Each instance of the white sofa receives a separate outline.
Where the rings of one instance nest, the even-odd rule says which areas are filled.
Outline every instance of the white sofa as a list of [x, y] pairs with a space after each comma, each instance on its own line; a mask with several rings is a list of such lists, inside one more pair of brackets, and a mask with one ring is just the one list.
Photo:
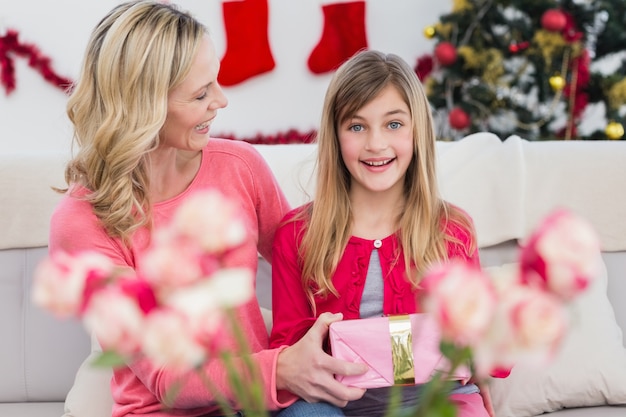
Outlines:
[[[626, 142], [529, 142], [514, 136], [503, 142], [493, 135], [484, 133], [468, 136], [459, 142], [438, 142], [441, 187], [444, 197], [466, 209], [476, 220], [482, 263], [493, 268], [516, 261], [517, 245], [546, 213], [556, 206], [568, 207], [589, 219], [601, 236], [607, 274], [600, 277], [590, 293], [575, 305], [574, 323], [564, 348], [550, 366], [540, 369], [515, 369], [509, 378], [492, 382], [492, 393], [499, 417], [524, 417], [549, 412], [556, 417], [592, 417], [626, 416], [626, 354], [623, 331], [626, 325]], [[32, 269], [46, 253], [49, 216], [59, 197], [50, 187], [63, 185], [63, 167], [68, 158], [67, 152], [0, 155], [0, 332], [2, 336], [0, 360], [0, 416], [13, 417], [103, 417], [109, 415], [110, 399], [108, 388], [109, 371], [93, 369], [86, 360], [91, 350], [90, 340], [78, 322], [58, 320], [30, 304]], [[292, 204], [304, 203], [315, 185], [309, 180], [316, 145], [293, 145], [255, 145], [269, 163]], [[262, 306], [270, 307], [269, 265], [260, 263], [257, 290]]]

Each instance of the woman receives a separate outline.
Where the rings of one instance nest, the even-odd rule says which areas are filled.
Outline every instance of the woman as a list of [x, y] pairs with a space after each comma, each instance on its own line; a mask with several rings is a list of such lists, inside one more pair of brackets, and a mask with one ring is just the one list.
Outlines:
[[[279, 220], [290, 208], [268, 166], [252, 146], [246, 143], [209, 138], [210, 127], [219, 110], [227, 105], [227, 100], [217, 81], [219, 61], [206, 28], [190, 15], [171, 4], [149, 1], [135, 1], [118, 5], [101, 20], [92, 33], [79, 77], [67, 105], [68, 115], [74, 126], [77, 153], [67, 166], [65, 175], [68, 187], [51, 220], [49, 252], [95, 250], [108, 256], [119, 265], [135, 268], [138, 257], [148, 246], [151, 229], [167, 222], [185, 197], [198, 190], [215, 187], [242, 206], [252, 238], [228, 256], [228, 264], [256, 269], [258, 253], [271, 260], [271, 243]], [[330, 323], [341, 316], [327, 315], [321, 319], [303, 342], [290, 348], [268, 349], [268, 338], [257, 300], [252, 300], [236, 312], [262, 376], [265, 402], [269, 409], [277, 409], [293, 402], [297, 395], [313, 401], [321, 400], [340, 405], [363, 395], [363, 390], [344, 387], [334, 381], [333, 373], [358, 374], [364, 371], [362, 367], [338, 361], [322, 352], [321, 344]], [[141, 358], [114, 371], [111, 387], [114, 401], [112, 416], [211, 416], [221, 414], [215, 397], [195, 373], [188, 375], [177, 394], [172, 409], [162, 403], [178, 376]], [[229, 387], [223, 363], [215, 358], [204, 364], [202, 370], [217, 389], [238, 407]]]

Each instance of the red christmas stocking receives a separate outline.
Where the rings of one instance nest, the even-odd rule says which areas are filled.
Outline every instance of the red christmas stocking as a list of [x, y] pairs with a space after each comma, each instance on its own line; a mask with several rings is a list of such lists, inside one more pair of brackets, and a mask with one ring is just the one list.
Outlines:
[[324, 17], [324, 26], [321, 39], [310, 55], [308, 61], [308, 67], [315, 75], [331, 71], [335, 69], [348, 58], [358, 51], [368, 47], [365, 26], [365, 0], [339, 3], [333, 3], [322, 6]]
[[223, 14], [226, 37], [226, 51], [224, 56], [221, 60], [221, 67], [218, 77], [218, 82], [224, 86], [230, 86], [244, 81], [252, 77], [273, 70], [275, 63], [269, 46], [268, 35], [268, 7], [267, 0], [236, 0], [236, 1], [223, 1]]

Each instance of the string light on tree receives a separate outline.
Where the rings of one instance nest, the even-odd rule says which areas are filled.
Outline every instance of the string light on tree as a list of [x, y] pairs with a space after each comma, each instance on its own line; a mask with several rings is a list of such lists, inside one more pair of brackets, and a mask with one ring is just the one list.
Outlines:
[[530, 42], [524, 41], [522, 42], [515, 42], [510, 44], [509, 46], [509, 50], [512, 54], [516, 54], [525, 50], [530, 46]]

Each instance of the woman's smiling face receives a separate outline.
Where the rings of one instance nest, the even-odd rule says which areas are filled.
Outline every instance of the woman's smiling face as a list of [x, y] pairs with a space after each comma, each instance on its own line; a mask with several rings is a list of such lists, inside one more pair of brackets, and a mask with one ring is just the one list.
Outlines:
[[198, 150], [203, 148], [209, 140], [209, 133], [211, 124], [217, 113], [217, 110], [226, 106], [228, 102], [221, 88], [217, 82], [217, 77], [219, 69], [219, 60], [216, 54], [213, 43], [206, 34], [202, 41], [189, 73], [182, 83], [173, 89], [168, 96], [168, 107], [166, 120], [160, 132], [161, 145], [169, 146], [180, 149], [193, 150]]

